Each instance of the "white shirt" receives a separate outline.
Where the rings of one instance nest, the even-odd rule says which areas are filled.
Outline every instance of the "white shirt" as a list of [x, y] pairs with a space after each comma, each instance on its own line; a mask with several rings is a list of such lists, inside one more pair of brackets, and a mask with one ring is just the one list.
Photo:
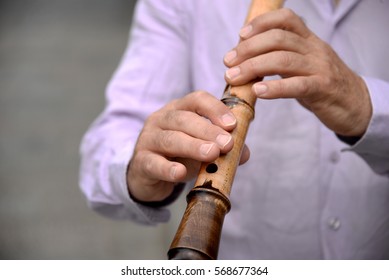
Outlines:
[[[285, 99], [257, 102], [255, 119], [251, 125], [246, 142], [252, 151], [250, 161], [238, 169], [231, 195], [232, 208], [225, 218], [219, 258], [237, 259], [389, 259], [389, 37], [386, 29], [389, 25], [389, 1], [342, 0], [336, 8], [331, 0], [314, 0], [308, 1], [288, 0], [285, 5], [301, 15], [310, 29], [330, 45], [350, 67], [364, 78], [370, 92], [373, 108], [373, 116], [366, 133], [360, 141], [351, 147], [340, 140], [311, 113], [294, 100]], [[250, 0], [167, 0], [163, 1], [139, 0], [129, 45], [120, 65], [107, 89], [107, 107], [85, 135], [81, 148], [82, 160], [80, 172], [80, 184], [90, 206], [103, 215], [148, 224], [163, 222], [170, 218], [168, 209], [157, 209], [138, 204], [129, 198], [126, 183], [126, 170], [138, 135], [146, 117], [174, 98], [178, 98], [194, 90], [205, 90], [220, 97], [225, 85], [223, 55], [235, 46]]]

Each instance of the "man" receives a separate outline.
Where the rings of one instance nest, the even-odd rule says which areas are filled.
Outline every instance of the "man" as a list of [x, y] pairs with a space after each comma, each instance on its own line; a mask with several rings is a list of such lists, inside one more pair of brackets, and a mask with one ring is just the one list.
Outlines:
[[[257, 94], [256, 116], [250, 128], [241, 162], [250, 161], [238, 169], [231, 196], [232, 210], [226, 217], [219, 254], [221, 258], [260, 259], [376, 259], [389, 258], [389, 76], [387, 69], [389, 41], [383, 27], [388, 25], [389, 1], [371, 1], [343, 0], [338, 4], [332, 1], [287, 1], [284, 9], [263, 15], [241, 28], [250, 1], [221, 0], [209, 1], [173, 0], [160, 2], [144, 0], [138, 3], [129, 47], [107, 90], [107, 107], [85, 136], [82, 146], [81, 186], [92, 208], [105, 215], [150, 224], [167, 221], [169, 214], [165, 206], [175, 200], [182, 190], [182, 184], [195, 176], [201, 161], [211, 162], [234, 146], [230, 134], [236, 125], [236, 119], [219, 99], [226, 81], [233, 85], [243, 84], [257, 77], [266, 76], [265, 81], [253, 85], [253, 94]], [[238, 32], [242, 40], [237, 46]], [[363, 20], [370, 15], [375, 20]]]

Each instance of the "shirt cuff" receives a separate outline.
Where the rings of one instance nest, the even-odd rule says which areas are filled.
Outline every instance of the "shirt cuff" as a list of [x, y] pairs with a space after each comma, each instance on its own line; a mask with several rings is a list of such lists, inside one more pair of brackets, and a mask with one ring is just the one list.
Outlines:
[[371, 119], [366, 132], [360, 139], [347, 139], [352, 141], [350, 142], [344, 139], [340, 139], [345, 142], [351, 144], [351, 146], [343, 150], [353, 151], [360, 155], [370, 166], [377, 174], [389, 174], [389, 93], [389, 83], [384, 81], [372, 78], [363, 77], [369, 91], [373, 110]]
[[184, 189], [185, 187], [185, 183], [180, 183], [176, 185], [175, 185], [173, 190], [171, 194], [168, 197], [161, 201], [149, 201], [151, 202], [140, 201], [138, 200], [130, 194], [131, 199], [139, 204], [150, 207], [155, 208], [159, 208], [167, 206], [174, 202], [180, 195]]
[[362, 137], [356, 136], [344, 136], [337, 134], [336, 135], [338, 138], [339, 139], [345, 143], [351, 146], [356, 144], [361, 138]]
[[137, 202], [132, 199], [129, 194], [126, 179], [128, 165], [133, 153], [135, 143], [130, 143], [121, 150], [117, 152], [109, 167], [110, 184], [113, 188], [113, 192], [117, 195], [121, 203], [124, 205], [125, 211], [127, 211], [131, 219], [142, 224], [154, 225], [158, 223], [167, 222], [170, 218], [170, 213], [169, 209], [152, 207]]

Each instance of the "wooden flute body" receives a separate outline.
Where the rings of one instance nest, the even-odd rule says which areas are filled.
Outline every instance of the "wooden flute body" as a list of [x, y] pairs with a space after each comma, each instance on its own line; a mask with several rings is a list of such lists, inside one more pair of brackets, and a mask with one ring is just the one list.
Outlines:
[[[254, 117], [254, 110], [256, 101], [256, 97], [251, 90], [253, 83], [258, 81], [259, 79], [242, 86], [233, 86], [227, 85], [226, 89], [221, 100], [231, 109], [237, 120], [237, 126], [232, 133], [234, 143], [234, 147], [229, 153], [222, 155], [215, 161], [211, 163], [203, 163], [202, 165], [194, 187], [187, 196], [187, 200], [188, 204], [175, 236], [170, 247], [168, 254], [168, 259], [217, 259], [220, 239], [224, 218], [231, 206], [229, 196], [244, 145], [250, 122]], [[284, 0], [252, 0], [251, 5], [246, 20], [248, 22], [258, 15], [280, 8], [283, 4]]]

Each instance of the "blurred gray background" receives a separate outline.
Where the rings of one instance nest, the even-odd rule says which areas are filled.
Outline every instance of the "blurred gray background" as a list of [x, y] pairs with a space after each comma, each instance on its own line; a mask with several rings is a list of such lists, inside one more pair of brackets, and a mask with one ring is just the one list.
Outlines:
[[170, 224], [155, 227], [144, 227], [125, 222], [113, 221], [102, 217], [88, 209], [78, 186], [79, 146], [82, 135], [104, 106], [104, 89], [119, 61], [127, 42], [135, 0], [0, 0], [0, 202], [0, 259], [164, 259], [169, 245], [177, 226], [177, 218], [181, 216], [183, 204], [178, 203], [173, 209], [174, 218]]

